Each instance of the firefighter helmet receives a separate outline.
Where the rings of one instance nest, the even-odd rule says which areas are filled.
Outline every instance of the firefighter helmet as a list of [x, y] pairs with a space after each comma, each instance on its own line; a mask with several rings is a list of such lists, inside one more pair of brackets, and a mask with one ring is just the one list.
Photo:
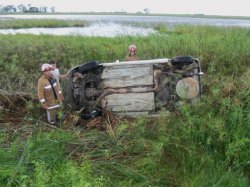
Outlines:
[[41, 66], [41, 70], [42, 72], [50, 70], [54, 70], [54, 67], [53, 69], [52, 65], [46, 63]]
[[137, 50], [137, 49], [136, 45], [132, 44], [129, 46], [129, 52], [136, 52]]

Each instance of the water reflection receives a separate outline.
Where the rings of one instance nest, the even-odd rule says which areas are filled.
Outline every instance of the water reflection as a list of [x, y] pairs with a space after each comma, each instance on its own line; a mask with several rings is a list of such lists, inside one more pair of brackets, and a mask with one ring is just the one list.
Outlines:
[[152, 34], [158, 32], [151, 28], [144, 28], [128, 26], [123, 25], [114, 23], [98, 23], [100, 24], [95, 24], [91, 25], [88, 27], [77, 27], [55, 28], [40, 28], [18, 29], [4, 29], [0, 30], [0, 34], [31, 34], [38, 35], [42, 34], [55, 35], [65, 35], [86, 36], [98, 36], [105, 37], [126, 36], [146, 36], [150, 34]]

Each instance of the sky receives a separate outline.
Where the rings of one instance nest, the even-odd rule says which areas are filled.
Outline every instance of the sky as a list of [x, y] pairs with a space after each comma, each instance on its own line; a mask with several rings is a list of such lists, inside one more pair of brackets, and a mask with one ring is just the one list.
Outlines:
[[144, 12], [144, 9], [149, 9], [150, 13], [180, 14], [200, 14], [213, 15], [236, 16], [250, 16], [250, 0], [0, 0], [0, 5], [13, 4], [11, 5], [26, 4], [24, 5], [30, 4], [33, 6], [46, 6], [50, 7], [55, 6], [55, 11], [58, 12], [106, 12], [125, 11], [128, 13]]

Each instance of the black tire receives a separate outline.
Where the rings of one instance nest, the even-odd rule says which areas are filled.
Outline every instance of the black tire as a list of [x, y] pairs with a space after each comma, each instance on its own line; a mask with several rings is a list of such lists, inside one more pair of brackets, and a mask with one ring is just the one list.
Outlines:
[[98, 68], [102, 66], [101, 64], [100, 64], [96, 61], [91, 61], [89, 62], [88, 62], [84, 64], [78, 66], [77, 71], [83, 74], [91, 70], [97, 69]]
[[172, 57], [171, 62], [173, 66], [178, 66], [189, 65], [193, 63], [194, 61], [193, 57], [189, 56], [180, 56], [178, 57], [173, 58]]

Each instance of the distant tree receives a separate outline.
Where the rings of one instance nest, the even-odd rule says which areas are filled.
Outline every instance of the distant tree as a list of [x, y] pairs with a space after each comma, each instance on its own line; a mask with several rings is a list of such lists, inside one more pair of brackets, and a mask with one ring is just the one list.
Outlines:
[[17, 10], [15, 6], [13, 5], [6, 5], [8, 6], [3, 6], [2, 8], [2, 12], [7, 13], [15, 13]]
[[28, 8], [23, 4], [19, 4], [17, 7], [17, 8], [19, 11], [20, 12], [27, 12]]
[[50, 8], [51, 12], [54, 13], [55, 11], [55, 6], [54, 6]]
[[47, 13], [50, 8], [51, 12], [55, 12], [55, 7], [46, 7], [48, 6], [38, 7], [33, 6], [30, 4], [27, 5], [23, 4], [19, 4], [17, 7], [13, 5], [8, 5], [6, 6], [0, 5], [0, 12], [5, 13], [13, 13], [20, 12], [27, 13], [31, 12], [36, 13], [42, 12], [43, 13]]
[[48, 7], [44, 6], [45, 7], [41, 7], [41, 12], [46, 13], [48, 9]]
[[28, 13], [29, 12], [38, 13], [39, 12], [39, 8], [35, 7], [29, 7]]
[[151, 13], [150, 12], [150, 9], [149, 8], [146, 8], [142, 10], [147, 14]]

